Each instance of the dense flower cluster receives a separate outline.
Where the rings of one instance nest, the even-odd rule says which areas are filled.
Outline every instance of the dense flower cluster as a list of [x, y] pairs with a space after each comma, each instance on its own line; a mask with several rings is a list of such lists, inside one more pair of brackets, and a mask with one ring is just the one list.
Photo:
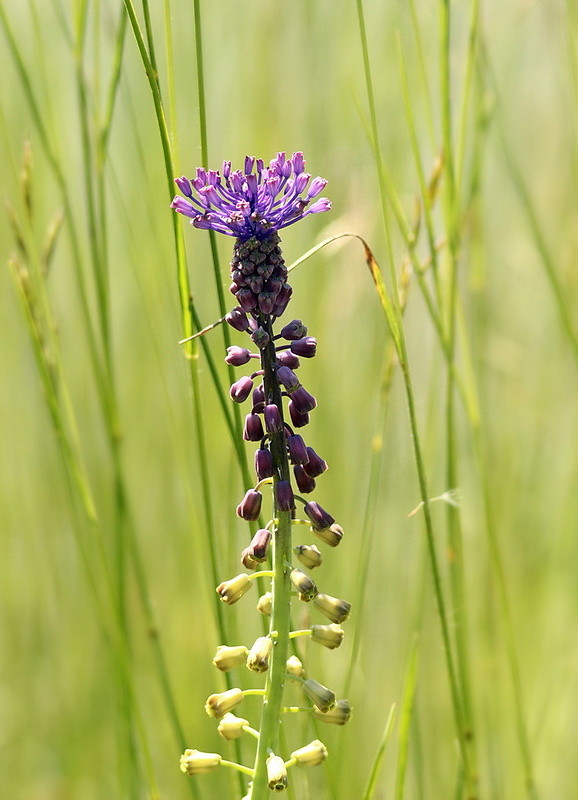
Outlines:
[[302, 219], [307, 215], [328, 211], [332, 206], [327, 198], [321, 198], [311, 203], [325, 188], [327, 181], [318, 176], [310, 183], [311, 175], [305, 172], [305, 161], [301, 152], [296, 153], [288, 160], [284, 152], [279, 152], [266, 168], [262, 159], [246, 156], [243, 170], [231, 171], [231, 161], [223, 162], [222, 175], [216, 170], [198, 168], [195, 179], [182, 177], [175, 180], [184, 197], [175, 197], [171, 206], [178, 212], [190, 218], [193, 225], [201, 229], [211, 229], [246, 241], [251, 238], [263, 239], [272, 231], [277, 231]]

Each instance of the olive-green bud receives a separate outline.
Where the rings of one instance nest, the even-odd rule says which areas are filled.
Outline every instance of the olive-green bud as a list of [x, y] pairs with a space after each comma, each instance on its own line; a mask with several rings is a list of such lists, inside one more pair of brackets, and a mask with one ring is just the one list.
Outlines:
[[324, 646], [330, 649], [336, 649], [341, 645], [344, 635], [344, 630], [338, 625], [334, 623], [327, 625], [311, 625], [311, 640]]
[[329, 689], [316, 681], [312, 679], [307, 679], [303, 684], [303, 689], [306, 695], [311, 699], [314, 704], [320, 711], [325, 712], [329, 711], [335, 705], [335, 694]]
[[348, 617], [350, 612], [351, 606], [349, 602], [345, 600], [333, 597], [324, 593], [318, 593], [314, 599], [314, 605], [330, 620], [335, 623], [343, 623]]

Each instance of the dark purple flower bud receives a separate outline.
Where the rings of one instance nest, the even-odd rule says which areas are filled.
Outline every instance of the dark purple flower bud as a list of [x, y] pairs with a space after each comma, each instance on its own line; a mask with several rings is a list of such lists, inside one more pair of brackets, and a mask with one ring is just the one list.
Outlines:
[[281, 384], [290, 392], [300, 387], [301, 385], [295, 373], [288, 366], [279, 366], [277, 372], [277, 376]]
[[241, 560], [245, 568], [254, 569], [257, 563], [261, 563], [267, 560], [267, 551], [271, 537], [271, 533], [266, 529], [259, 529], [256, 533], [248, 547], [242, 553]]
[[293, 353], [299, 356], [310, 358], [315, 356], [316, 352], [317, 342], [315, 338], [310, 336], [309, 336], [292, 341], [290, 348]]
[[276, 304], [285, 308], [291, 297], [292, 293], [292, 287], [288, 284], [284, 284], [276, 298]]
[[237, 288], [243, 287], [247, 285], [247, 281], [240, 270], [234, 270], [231, 275], [233, 282], [234, 286], [230, 287], [234, 295]]
[[245, 401], [249, 395], [253, 387], [253, 381], [249, 376], [244, 376], [230, 386], [230, 397], [236, 402], [240, 403]]
[[296, 465], [293, 469], [295, 478], [299, 491], [304, 494], [314, 491], [316, 484], [315, 480], [306, 473], [304, 467], [300, 465]]
[[272, 293], [276, 299], [283, 286], [283, 280], [277, 277], [273, 277], [268, 280], [266, 286], [266, 290]]
[[254, 294], [258, 295], [262, 291], [263, 285], [263, 277], [256, 275], [246, 276], [246, 282], [249, 287]]
[[277, 482], [275, 489], [277, 505], [277, 510], [286, 512], [291, 511], [295, 508], [294, 497], [290, 482], [285, 480], [282, 480]]
[[280, 335], [287, 340], [299, 340], [307, 335], [307, 329], [301, 320], [294, 319], [282, 328]]
[[267, 404], [264, 409], [264, 417], [266, 430], [270, 434], [274, 434], [283, 431], [283, 423], [279, 409], [276, 404]]
[[258, 306], [261, 313], [266, 315], [270, 315], [277, 304], [275, 294], [269, 291], [260, 291], [258, 297]]
[[238, 516], [247, 521], [253, 521], [258, 519], [261, 510], [262, 496], [260, 492], [251, 488], [246, 493], [242, 501], [237, 507], [236, 512]]
[[312, 527], [316, 530], [325, 530], [335, 523], [335, 519], [316, 502], [311, 500], [309, 503], [305, 504], [304, 509], [312, 523]]
[[306, 464], [309, 460], [308, 450], [302, 437], [298, 434], [288, 436], [287, 442], [290, 460], [292, 464], [299, 465]]
[[225, 319], [228, 324], [235, 329], [241, 332], [246, 331], [249, 327], [249, 320], [244, 310], [240, 307], [236, 307], [226, 314]]
[[297, 428], [303, 427], [309, 423], [309, 414], [300, 412], [291, 399], [288, 405], [289, 411], [293, 426]]
[[274, 473], [274, 468], [272, 456], [268, 449], [263, 448], [255, 451], [255, 471], [259, 480], [272, 477]]
[[304, 468], [306, 473], [313, 478], [317, 477], [327, 470], [328, 466], [326, 462], [310, 447], [307, 447], [307, 451], [309, 459], [309, 462], [305, 464]]
[[252, 549], [254, 558], [261, 563], [266, 560], [268, 546], [271, 539], [271, 532], [266, 529], [259, 529], [256, 533], [251, 542], [250, 546]]
[[300, 365], [299, 358], [295, 355], [289, 350], [285, 350], [281, 351], [278, 351], [276, 355], [278, 366], [286, 366], [293, 370], [297, 369]]
[[303, 414], [313, 410], [317, 405], [316, 399], [301, 386], [293, 391], [291, 393], [291, 400], [299, 412]]
[[265, 401], [264, 389], [261, 383], [253, 392], [252, 398], [253, 406], [253, 411], [256, 413], [262, 413], [264, 407]]
[[255, 413], [251, 413], [246, 416], [243, 434], [243, 439], [246, 441], [250, 441], [254, 442], [259, 441], [263, 438], [264, 432], [260, 416]]
[[229, 364], [235, 366], [240, 366], [249, 362], [251, 358], [251, 352], [247, 349], [236, 346], [231, 346], [226, 349], [228, 354], [225, 358], [225, 361]]
[[270, 340], [269, 334], [261, 327], [259, 327], [251, 334], [251, 338], [257, 347], [261, 350], [266, 348]]
[[257, 304], [257, 299], [253, 292], [248, 288], [241, 288], [237, 291], [233, 293], [236, 295], [238, 301], [245, 312], [251, 312], [256, 308]]

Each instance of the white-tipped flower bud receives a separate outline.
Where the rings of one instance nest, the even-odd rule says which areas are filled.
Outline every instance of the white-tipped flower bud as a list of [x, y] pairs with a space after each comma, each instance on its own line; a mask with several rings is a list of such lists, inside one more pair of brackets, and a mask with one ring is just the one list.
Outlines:
[[351, 717], [351, 707], [347, 699], [340, 699], [334, 704], [333, 708], [324, 713], [319, 711], [317, 707], [314, 707], [313, 712], [315, 718], [326, 723], [340, 725], [345, 725]]
[[224, 692], [211, 695], [207, 700], [205, 705], [205, 709], [208, 715], [218, 719], [222, 717], [243, 701], [244, 695], [241, 689], [237, 688], [233, 688]]
[[301, 563], [307, 568], [312, 569], [321, 565], [322, 561], [322, 555], [318, 548], [314, 545], [300, 545], [294, 548], [294, 552]]
[[218, 731], [221, 736], [227, 740], [230, 740], [238, 738], [242, 736], [244, 728], [249, 725], [248, 721], [242, 718], [240, 718], [229, 712], [228, 712], [221, 719], [218, 726]]
[[270, 657], [273, 647], [273, 642], [268, 636], [264, 636], [257, 639], [249, 651], [246, 662], [247, 667], [254, 672], [262, 673], [268, 670]]
[[230, 646], [220, 645], [217, 649], [216, 653], [213, 659], [213, 663], [220, 671], [225, 672], [245, 662], [249, 650], [244, 646]]
[[318, 709], [323, 712], [329, 711], [335, 705], [335, 694], [329, 689], [316, 681], [312, 679], [307, 679], [303, 684], [303, 689], [305, 693]]
[[311, 625], [311, 640], [324, 646], [329, 649], [336, 649], [341, 645], [344, 635], [344, 630], [338, 625], [334, 623], [327, 625]]
[[272, 592], [267, 592], [261, 596], [257, 604], [257, 610], [262, 614], [270, 616], [271, 612], [272, 602]]
[[202, 752], [197, 750], [187, 749], [180, 758], [180, 768], [182, 772], [192, 776], [207, 773], [213, 771], [218, 768], [221, 762], [221, 757], [219, 754]]
[[252, 582], [246, 573], [242, 573], [237, 576], [227, 581], [221, 583], [216, 589], [224, 603], [231, 605], [237, 602], [252, 586]]
[[306, 602], [308, 602], [313, 599], [318, 592], [315, 582], [304, 572], [298, 569], [293, 569], [290, 575], [291, 581], [300, 594], [300, 598]]
[[291, 760], [295, 761], [296, 766], [305, 767], [317, 766], [327, 757], [328, 752], [324, 744], [319, 740], [314, 740], [309, 744], [291, 753]]
[[297, 677], [301, 677], [304, 675], [304, 671], [303, 664], [297, 656], [294, 655], [287, 659], [286, 666], [286, 672], [290, 675]]
[[287, 769], [282, 758], [275, 755], [270, 755], [266, 762], [267, 767], [268, 787], [273, 791], [282, 791], [286, 789], [288, 785]]
[[338, 623], [344, 622], [348, 617], [350, 612], [351, 606], [349, 602], [345, 600], [333, 597], [324, 593], [318, 593], [314, 599], [314, 604], [324, 616], [326, 616], [331, 622]]

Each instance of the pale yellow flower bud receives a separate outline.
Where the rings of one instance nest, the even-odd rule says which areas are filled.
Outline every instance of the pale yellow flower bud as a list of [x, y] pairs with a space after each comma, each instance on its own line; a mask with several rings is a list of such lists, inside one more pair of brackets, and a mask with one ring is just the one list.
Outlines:
[[318, 592], [315, 582], [305, 573], [299, 569], [293, 569], [290, 575], [291, 581], [300, 594], [300, 598], [306, 602], [308, 602], [313, 599]]
[[218, 719], [222, 717], [243, 701], [244, 695], [241, 689], [237, 688], [233, 688], [224, 692], [211, 695], [207, 700], [205, 705], [205, 709], [208, 715]]
[[282, 791], [286, 789], [288, 785], [287, 771], [283, 760], [281, 757], [274, 755], [270, 755], [266, 762], [267, 767], [268, 787], [273, 791]]
[[348, 617], [350, 612], [351, 606], [349, 602], [345, 600], [333, 597], [327, 594], [319, 593], [314, 599], [314, 604], [331, 622], [338, 623], [344, 622]]
[[217, 649], [216, 653], [213, 659], [213, 663], [220, 671], [225, 672], [245, 662], [249, 650], [244, 646], [230, 646], [220, 645]]
[[336, 649], [341, 645], [344, 635], [344, 630], [338, 625], [334, 623], [327, 625], [311, 625], [311, 640], [324, 646], [330, 649]]
[[271, 612], [272, 600], [272, 592], [267, 592], [261, 596], [257, 604], [257, 610], [261, 612], [262, 614], [270, 616]]
[[314, 545], [300, 545], [294, 548], [294, 552], [301, 563], [307, 568], [312, 569], [321, 565], [322, 561], [322, 555], [318, 548]]
[[187, 749], [184, 754], [180, 757], [180, 768], [182, 772], [192, 776], [207, 773], [213, 771], [218, 768], [221, 762], [221, 757], [219, 754], [202, 752], [197, 750]]
[[314, 740], [309, 744], [295, 751], [291, 755], [291, 760], [295, 760], [296, 766], [303, 767], [317, 766], [327, 757], [328, 752], [324, 744], [318, 740]]
[[294, 655], [287, 659], [286, 665], [286, 669], [287, 673], [293, 676], [297, 677], [301, 677], [304, 675], [304, 671], [303, 664], [297, 656]]
[[329, 689], [316, 681], [312, 679], [307, 679], [303, 684], [303, 689], [306, 695], [311, 699], [314, 704], [320, 711], [325, 712], [332, 708], [335, 703], [335, 694]]
[[336, 702], [333, 708], [324, 713], [320, 711], [315, 707], [313, 710], [314, 717], [319, 720], [327, 723], [339, 725], [345, 725], [351, 717], [351, 707], [347, 699], [341, 699]]
[[242, 718], [240, 718], [229, 712], [227, 712], [219, 722], [218, 729], [219, 734], [225, 739], [230, 740], [238, 738], [242, 736], [244, 728], [249, 725], [248, 721]]
[[328, 528], [323, 530], [317, 530], [312, 527], [309, 530], [331, 547], [336, 547], [340, 542], [343, 536], [343, 529], [336, 522]]
[[252, 582], [247, 574], [243, 573], [227, 581], [221, 583], [216, 589], [222, 601], [230, 605], [235, 603], [252, 587]]
[[273, 647], [273, 642], [269, 637], [265, 636], [257, 639], [251, 648], [247, 657], [246, 664], [249, 669], [258, 673], [262, 673], [268, 670], [270, 657]]

